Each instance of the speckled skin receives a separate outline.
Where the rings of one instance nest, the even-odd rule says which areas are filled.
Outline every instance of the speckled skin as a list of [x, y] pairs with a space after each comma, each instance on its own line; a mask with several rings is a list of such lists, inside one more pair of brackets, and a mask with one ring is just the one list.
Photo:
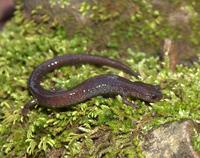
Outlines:
[[74, 55], [68, 55], [58, 56], [43, 63], [34, 69], [29, 79], [28, 84], [29, 89], [33, 96], [35, 100], [34, 104], [38, 103], [37, 104], [51, 108], [61, 108], [70, 106], [87, 100], [95, 96], [102, 95], [108, 96], [109, 95], [116, 95], [118, 94], [124, 97], [131, 97], [149, 102], [154, 102], [160, 100], [162, 96], [162, 94], [158, 86], [148, 84], [141, 82], [133, 82], [125, 78], [115, 75], [102, 75], [90, 78], [82, 83], [73, 88], [69, 90], [63, 90], [53, 91], [44, 89], [40, 84], [42, 80], [44, 75], [62, 66], [67, 65], [74, 65], [87, 63], [91, 64], [100, 65], [105, 65], [119, 69], [129, 74], [133, 75], [137, 77], [139, 75], [134, 72], [127, 66], [117, 61], [103, 57], [90, 55], [78, 55], [72, 54]]

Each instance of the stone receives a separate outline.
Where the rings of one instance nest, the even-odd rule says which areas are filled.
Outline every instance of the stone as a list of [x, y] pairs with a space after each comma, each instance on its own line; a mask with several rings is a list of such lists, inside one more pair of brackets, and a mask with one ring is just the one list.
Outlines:
[[182, 120], [184, 121], [180, 121], [169, 123], [167, 123], [159, 127], [148, 132], [143, 138], [142, 148], [144, 152], [145, 157], [148, 158], [198, 158], [200, 157], [200, 153], [197, 151], [195, 151], [192, 145], [192, 136], [194, 135], [194, 131], [198, 132], [199, 134], [200, 130], [200, 125], [191, 120]]

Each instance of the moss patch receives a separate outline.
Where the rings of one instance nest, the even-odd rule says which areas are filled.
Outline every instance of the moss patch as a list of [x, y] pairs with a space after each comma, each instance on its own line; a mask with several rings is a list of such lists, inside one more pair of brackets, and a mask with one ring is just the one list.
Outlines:
[[[92, 51], [91, 54], [97, 54], [120, 60], [130, 66], [132, 69], [140, 72], [142, 81], [154, 84], [160, 84], [165, 97], [162, 101], [146, 106], [142, 101], [135, 101], [141, 107], [136, 110], [129, 106], [123, 104], [121, 97], [110, 98], [96, 97], [84, 103], [79, 104], [65, 111], [57, 111], [40, 107], [37, 107], [31, 112], [27, 121], [23, 123], [20, 113], [22, 107], [31, 97], [27, 89], [27, 80], [32, 70], [40, 63], [56, 55], [68, 53], [82, 53], [86, 51], [91, 40], [81, 34], [77, 34], [71, 39], [66, 39], [67, 36], [63, 28], [57, 28], [51, 29], [39, 24], [35, 24], [32, 20], [25, 20], [20, 9], [16, 11], [15, 16], [7, 25], [4, 31], [0, 33], [0, 111], [0, 146], [1, 148], [0, 157], [21, 157], [27, 154], [36, 157], [43, 157], [56, 153], [67, 157], [95, 157], [104, 155], [106, 157], [135, 157], [143, 157], [139, 145], [139, 133], [143, 133], [152, 128], [168, 121], [177, 120], [188, 118], [196, 121], [200, 121], [200, 84], [199, 80], [200, 76], [200, 65], [196, 63], [191, 68], [178, 66], [177, 72], [173, 73], [167, 68], [167, 64], [163, 63], [161, 67], [157, 58], [148, 56], [139, 52], [135, 52], [131, 49], [126, 50], [128, 56], [121, 58], [116, 48], [107, 49], [100, 52]], [[116, 70], [104, 67], [101, 68], [88, 65], [83, 65], [79, 67], [65, 67], [60, 69], [49, 75], [43, 84], [48, 87], [70, 88], [90, 77], [98, 74], [111, 73], [126, 77], [133, 81], [135, 78]], [[199, 137], [195, 142], [195, 147], [199, 150]]]

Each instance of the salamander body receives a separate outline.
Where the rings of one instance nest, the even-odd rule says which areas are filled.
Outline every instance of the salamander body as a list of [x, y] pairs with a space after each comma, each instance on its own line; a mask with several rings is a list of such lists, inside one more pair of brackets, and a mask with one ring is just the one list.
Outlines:
[[[27, 106], [38, 104], [50, 108], [61, 108], [66, 107], [83, 102], [93, 97], [101, 95], [104, 96], [116, 95], [120, 94], [124, 100], [129, 97], [142, 100], [148, 102], [153, 102], [158, 101], [162, 98], [162, 94], [160, 90], [159, 86], [144, 83], [139, 81], [133, 82], [125, 78], [115, 75], [101, 75], [90, 78], [75, 87], [68, 90], [53, 90], [55, 91], [44, 89], [40, 84], [44, 76], [48, 73], [56, 69], [66, 65], [70, 65], [87, 64], [85, 63], [103, 66], [104, 65], [116, 68], [136, 77], [138, 77], [138, 73], [134, 72], [127, 66], [118, 61], [103, 57], [99, 56], [78, 54], [65, 54], [67, 55], [58, 56], [43, 63], [36, 67], [29, 78], [28, 85], [30, 91], [33, 96], [34, 100], [30, 102]], [[124, 102], [128, 103], [127, 100]]]

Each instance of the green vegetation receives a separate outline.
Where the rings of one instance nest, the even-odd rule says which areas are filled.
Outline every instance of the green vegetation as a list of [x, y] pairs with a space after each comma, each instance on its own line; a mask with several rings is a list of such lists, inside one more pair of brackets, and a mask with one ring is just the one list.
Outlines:
[[[74, 37], [77, 32], [87, 37], [89, 41], [87, 46], [88, 50], [102, 50], [115, 49], [121, 54], [126, 54], [127, 47], [138, 51], [142, 51], [154, 54], [161, 51], [164, 39], [168, 38], [181, 43], [187, 48], [194, 48], [188, 52], [188, 51], [182, 48], [184, 53], [179, 53], [186, 58], [190, 57], [200, 51], [200, 42], [199, 38], [200, 34], [199, 30], [200, 26], [199, 10], [198, 7], [200, 5], [198, 0], [186, 1], [179, 0], [169, 1], [171, 0], [166, 1], [156, 0], [152, 2], [148, 0], [128, 0], [114, 1], [102, 0], [86, 1], [82, 2], [78, 1], [62, 0], [57, 1], [53, 0], [48, 1], [40, 0], [43, 2], [36, 2], [39, 6], [32, 4], [32, 18], [35, 18], [38, 22], [39, 18], [43, 23], [47, 23], [50, 25], [58, 24], [64, 27], [68, 37]], [[159, 4], [153, 4], [151, 3], [157, 3]], [[60, 8], [57, 4], [61, 6]], [[63, 7], [66, 6], [66, 9]], [[44, 16], [37, 16], [42, 15]]]
[[49, 0], [49, 1], [51, 5], [52, 6], [56, 5], [60, 5], [61, 7], [62, 8], [63, 8], [68, 5], [70, 4], [70, 0]]
[[[91, 54], [99, 54], [122, 61], [141, 74], [141, 81], [148, 83], [157, 84], [161, 85], [164, 97], [160, 102], [154, 103], [148, 106], [143, 102], [139, 101], [135, 101], [140, 107], [138, 110], [124, 104], [120, 96], [113, 98], [104, 98], [99, 96], [63, 111], [57, 111], [41, 107], [37, 107], [31, 111], [26, 121], [22, 120], [20, 112], [24, 104], [32, 98], [27, 89], [27, 80], [32, 70], [40, 63], [56, 55], [68, 53], [83, 53], [87, 51], [88, 47], [91, 43], [91, 39], [81, 34], [77, 34], [71, 39], [66, 38], [67, 34], [63, 28], [59, 27], [52, 29], [24, 18], [19, 8], [15, 14], [14, 18], [7, 25], [4, 31], [0, 33], [0, 128], [0, 157], [21, 157], [26, 154], [36, 157], [45, 157], [45, 155], [61, 154], [64, 157], [94, 157], [104, 155], [107, 157], [126, 157], [143, 157], [141, 151], [139, 144], [139, 133], [144, 133], [152, 128], [169, 121], [185, 119], [191, 119], [200, 122], [200, 81], [200, 64], [196, 63], [191, 67], [178, 66], [176, 74], [170, 71], [167, 63], [159, 64], [158, 58], [149, 56], [139, 52], [135, 52], [131, 49], [126, 50], [126, 56], [121, 57], [118, 51], [117, 47], [110, 47], [109, 50], [97, 51], [92, 51]], [[54, 87], [63, 88], [67, 88], [72, 87], [90, 77], [99, 74], [111, 73], [126, 77], [134, 81], [136, 79], [117, 70], [105, 67], [99, 68], [89, 65], [83, 65], [78, 67], [64, 67], [48, 75], [43, 84], [48, 88]], [[196, 149], [200, 151], [199, 135], [194, 142]]]
[[194, 134], [192, 142], [194, 147], [196, 151], [200, 152], [200, 135], [195, 129], [194, 133], [196, 134]]

